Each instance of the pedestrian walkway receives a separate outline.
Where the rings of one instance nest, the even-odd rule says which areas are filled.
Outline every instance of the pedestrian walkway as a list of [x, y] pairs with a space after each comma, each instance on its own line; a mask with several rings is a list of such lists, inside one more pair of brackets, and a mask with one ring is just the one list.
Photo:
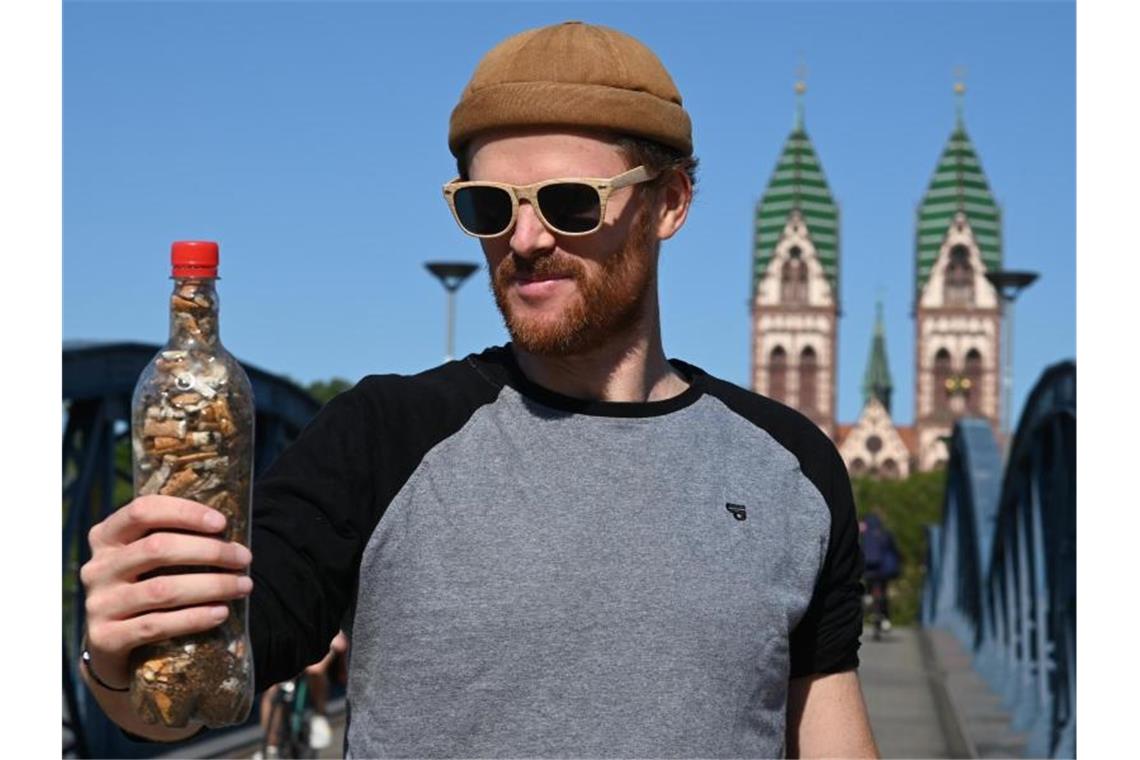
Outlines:
[[924, 661], [917, 628], [895, 628], [878, 641], [873, 639], [869, 630], [865, 630], [860, 651], [860, 677], [876, 741], [882, 758], [948, 758], [962, 755], [952, 749], [943, 729]]
[[880, 641], [875, 641], [868, 630], [864, 633], [861, 657], [860, 677], [875, 737], [883, 758], [1013, 758], [1025, 756], [1027, 736], [1011, 729], [1009, 713], [1001, 705], [1001, 700], [973, 669], [970, 656], [953, 635], [942, 629], [895, 628]]
[[963, 733], [969, 743], [973, 758], [998, 758], [1025, 757], [1028, 735], [1011, 730], [1011, 714], [1001, 705], [1001, 699], [973, 669], [970, 655], [952, 634], [942, 628], [928, 628], [926, 632], [934, 660], [941, 672], [937, 674], [945, 685], [948, 697]]

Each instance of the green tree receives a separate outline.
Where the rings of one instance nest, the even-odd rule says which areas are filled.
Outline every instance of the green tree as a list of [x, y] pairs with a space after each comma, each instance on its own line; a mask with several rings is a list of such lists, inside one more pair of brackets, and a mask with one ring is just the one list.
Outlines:
[[902, 561], [901, 575], [892, 584], [892, 620], [899, 624], [913, 624], [917, 622], [921, 593], [925, 577], [927, 550], [925, 525], [940, 523], [946, 477], [944, 469], [930, 472], [918, 472], [903, 480], [879, 480], [866, 477], [852, 478], [852, 484], [857, 513], [861, 519], [876, 508], [882, 512], [886, 526], [894, 534]]
[[325, 404], [340, 393], [351, 388], [353, 383], [345, 379], [338, 377], [334, 377], [326, 381], [315, 381], [306, 386], [305, 390], [323, 404]]

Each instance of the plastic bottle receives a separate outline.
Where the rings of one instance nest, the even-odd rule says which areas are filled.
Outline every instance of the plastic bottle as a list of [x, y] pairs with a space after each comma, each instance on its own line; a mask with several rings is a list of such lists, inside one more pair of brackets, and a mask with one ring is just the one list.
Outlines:
[[[170, 302], [170, 339], [139, 377], [132, 400], [132, 441], [135, 496], [157, 493], [191, 499], [220, 510], [228, 520], [222, 539], [249, 545], [254, 429], [254, 406], [250, 383], [242, 367], [223, 347], [219, 339], [217, 290], [218, 245], [212, 242], [184, 241], [172, 244], [173, 291]], [[131, 654], [130, 702], [144, 721], [182, 728], [192, 721], [215, 727], [243, 722], [247, 717], [253, 701], [253, 668], [248, 630], [248, 606], [245, 598], [229, 602], [229, 616], [216, 628], [139, 647]], [[160, 570], [163, 574], [217, 571], [203, 567], [179, 567]]]

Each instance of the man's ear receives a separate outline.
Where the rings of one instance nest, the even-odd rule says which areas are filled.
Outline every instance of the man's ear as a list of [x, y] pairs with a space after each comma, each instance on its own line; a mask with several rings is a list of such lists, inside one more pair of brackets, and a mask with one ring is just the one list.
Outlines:
[[679, 169], [670, 169], [667, 181], [656, 189], [656, 212], [657, 216], [656, 233], [659, 240], [669, 239], [682, 227], [686, 219], [693, 198], [693, 186], [687, 173]]

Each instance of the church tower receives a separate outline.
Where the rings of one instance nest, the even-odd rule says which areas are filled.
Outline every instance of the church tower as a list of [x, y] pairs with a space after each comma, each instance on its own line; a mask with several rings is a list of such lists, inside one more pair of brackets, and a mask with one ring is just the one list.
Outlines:
[[838, 208], [831, 195], [819, 161], [804, 127], [802, 98], [806, 88], [802, 81], [796, 83], [797, 105], [794, 125], [755, 213], [751, 295], [752, 347], [751, 389], [796, 408], [817, 423], [830, 436], [835, 437], [836, 340], [839, 311], [839, 271]]
[[881, 301], [876, 306], [876, 322], [866, 368], [864, 374], [862, 390], [865, 405], [874, 397], [885, 409], [889, 414], [891, 407], [891, 399], [893, 391], [893, 385], [890, 374], [886, 348], [885, 329]]
[[985, 272], [1001, 268], [1001, 212], [991, 193], [976, 152], [966, 132], [962, 115], [963, 84], [957, 83], [957, 123], [945, 147], [927, 191], [917, 211], [915, 303], [916, 361], [915, 416], [919, 469], [928, 470], [945, 462], [949, 455], [941, 438], [950, 434], [955, 420], [963, 416], [987, 417], [997, 433], [999, 423], [1000, 335], [1001, 318], [998, 294], [985, 278]]
[[881, 302], [876, 305], [876, 322], [863, 382], [863, 407], [858, 421], [847, 430], [837, 446], [852, 476], [867, 476], [890, 479], [909, 477], [912, 467], [913, 453], [908, 442], [912, 430], [897, 427], [891, 417], [891, 399], [893, 388], [887, 356], [885, 331]]

